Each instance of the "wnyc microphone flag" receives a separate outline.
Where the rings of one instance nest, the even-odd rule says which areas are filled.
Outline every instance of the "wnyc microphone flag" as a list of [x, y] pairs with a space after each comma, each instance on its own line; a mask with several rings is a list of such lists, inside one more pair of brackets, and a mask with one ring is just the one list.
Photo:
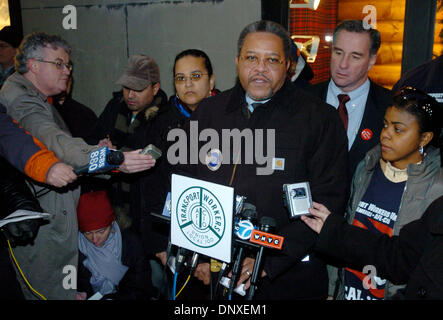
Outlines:
[[232, 239], [233, 217], [234, 189], [226, 186], [184, 176], [173, 174], [172, 177], [171, 200], [171, 243], [176, 246], [185, 248], [212, 258], [229, 263], [231, 262], [231, 249]]

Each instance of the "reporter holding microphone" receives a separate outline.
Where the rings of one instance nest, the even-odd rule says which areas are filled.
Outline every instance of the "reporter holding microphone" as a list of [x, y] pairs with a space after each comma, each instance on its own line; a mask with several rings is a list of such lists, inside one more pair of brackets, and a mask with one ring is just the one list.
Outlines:
[[[59, 36], [39, 32], [27, 35], [23, 40], [15, 57], [16, 72], [7, 79], [0, 92], [0, 101], [5, 107], [9, 116], [18, 122], [17, 123], [40, 141], [65, 164], [74, 168], [86, 165], [92, 152], [99, 150], [100, 146], [87, 144], [81, 138], [73, 138], [61, 116], [48, 101], [48, 97], [56, 95], [66, 90], [72, 67], [70, 60], [71, 48], [67, 42]], [[33, 186], [43, 211], [52, 215], [49, 223], [41, 226], [33, 245], [17, 248], [14, 253], [29, 283], [47, 299], [74, 300], [76, 292], [74, 288], [64, 285], [66, 274], [63, 273], [63, 268], [68, 265], [77, 268], [78, 262], [77, 235], [78, 231], [76, 210], [80, 194], [80, 190], [77, 184], [70, 184], [62, 189], [48, 189], [47, 185], [32, 182]], [[151, 168], [155, 163], [151, 156], [138, 154], [139, 150], [124, 153], [125, 159], [120, 166], [121, 171], [130, 173], [142, 171]], [[25, 298], [32, 300], [37, 298], [19, 274], [18, 276]]]

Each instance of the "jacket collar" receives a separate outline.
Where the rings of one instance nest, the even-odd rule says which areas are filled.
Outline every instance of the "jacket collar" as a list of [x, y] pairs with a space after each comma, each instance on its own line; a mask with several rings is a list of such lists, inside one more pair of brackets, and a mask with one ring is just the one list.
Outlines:
[[[291, 82], [287, 77], [282, 87], [271, 97], [269, 101], [263, 104], [263, 107], [273, 106], [277, 106], [280, 108], [285, 108], [292, 111], [291, 100], [295, 99], [289, 95], [296, 89]], [[245, 96], [246, 92], [245, 91], [237, 79], [236, 85], [231, 89], [232, 91], [226, 107], [226, 113], [230, 113], [242, 108], [246, 108], [247, 104]]]
[[[423, 157], [423, 161], [419, 164], [409, 164], [407, 167], [407, 171], [408, 177], [413, 176], [420, 176], [430, 174], [434, 174], [436, 170], [440, 167], [440, 154], [439, 149], [429, 146], [427, 149], [425, 157]], [[372, 171], [375, 167], [381, 157], [381, 148], [379, 143], [375, 147], [368, 151], [365, 157], [365, 167], [368, 171]]]
[[25, 90], [28, 95], [40, 97], [43, 101], [47, 102], [47, 97], [38, 90], [31, 81], [30, 81], [21, 74], [17, 72], [14, 72], [8, 79], [9, 81], [13, 83], [17, 83], [19, 85]]

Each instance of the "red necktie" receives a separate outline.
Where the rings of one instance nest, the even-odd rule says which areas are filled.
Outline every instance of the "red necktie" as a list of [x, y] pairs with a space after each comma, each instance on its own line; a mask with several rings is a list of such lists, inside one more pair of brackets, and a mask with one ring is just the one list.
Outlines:
[[350, 99], [350, 97], [346, 94], [340, 94], [338, 95], [339, 105], [338, 110], [339, 114], [344, 126], [346, 131], [347, 131], [348, 125], [348, 113], [345, 105]]

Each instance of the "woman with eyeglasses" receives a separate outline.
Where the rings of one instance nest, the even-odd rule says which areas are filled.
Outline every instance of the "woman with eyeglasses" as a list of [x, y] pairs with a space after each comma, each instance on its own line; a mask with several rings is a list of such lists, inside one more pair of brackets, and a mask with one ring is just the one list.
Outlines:
[[176, 94], [170, 97], [168, 108], [164, 108], [157, 116], [151, 129], [145, 135], [147, 143], [151, 143], [161, 149], [163, 154], [157, 161], [155, 169], [140, 180], [141, 191], [145, 198], [143, 212], [149, 213], [142, 216], [141, 221], [141, 232], [143, 241], [149, 254], [160, 260], [162, 265], [153, 261], [154, 284], [159, 287], [159, 291], [164, 292], [164, 297], [158, 298], [167, 298], [167, 284], [161, 283], [162, 272], [155, 280], [155, 271], [164, 266], [166, 261], [166, 249], [168, 241], [168, 233], [160, 230], [163, 226], [153, 223], [150, 212], [161, 214], [164, 206], [167, 195], [171, 188], [170, 181], [172, 167], [167, 160], [168, 147], [174, 142], [167, 142], [168, 133], [173, 129], [183, 127], [203, 99], [213, 96], [219, 91], [215, 89], [215, 77], [210, 59], [206, 53], [197, 49], [189, 49], [181, 52], [176, 56], [172, 70], [173, 72], [174, 86]]
[[[317, 203], [310, 209], [311, 217], [303, 216], [302, 220], [320, 235], [315, 249], [340, 268], [337, 273], [338, 279], [331, 277], [336, 286], [335, 298], [351, 300], [390, 299], [400, 297], [404, 292], [405, 284], [416, 272], [417, 264], [424, 266], [420, 258], [424, 257], [425, 244], [431, 233], [430, 228], [433, 224], [433, 218], [437, 230], [440, 223], [440, 244], [442, 231], [442, 221], [443, 171], [441, 167], [441, 149], [440, 134], [442, 127], [442, 108], [433, 97], [411, 87], [401, 88], [394, 96], [392, 106], [387, 108], [384, 119], [384, 125], [380, 137], [380, 144], [369, 151], [357, 167], [351, 187], [351, 195], [345, 215], [346, 223], [339, 213], [332, 214], [324, 205]], [[442, 251], [439, 251], [440, 267], [437, 271], [430, 269], [422, 271], [422, 279], [426, 278], [425, 273], [442, 283], [443, 271]], [[406, 297], [417, 298], [427, 294], [409, 291]], [[432, 214], [423, 215], [427, 208], [438, 198], [430, 210]], [[437, 260], [428, 264], [432, 268]]]
[[180, 53], [176, 56], [173, 69], [174, 77], [174, 83], [176, 94], [175, 96], [171, 97], [170, 102], [183, 114], [188, 118], [190, 114], [196, 109], [198, 105], [203, 99], [216, 94], [215, 85], [215, 78], [210, 60], [206, 53], [197, 49], [189, 49]]
[[[166, 160], [168, 148], [173, 142], [167, 140], [168, 133], [173, 129], [178, 128], [182, 128], [198, 105], [202, 100], [215, 94], [217, 90], [214, 89], [215, 83], [215, 77], [210, 59], [205, 52], [197, 49], [189, 49], [180, 53], [176, 56], [173, 68], [173, 76], [176, 94], [170, 97], [168, 107], [160, 110], [148, 132], [145, 132], [144, 136], [143, 145], [151, 143], [162, 150], [163, 156], [156, 163], [156, 170], [152, 172], [146, 180], [151, 176], [155, 176], [157, 172], [165, 172], [165, 175], [156, 178], [162, 181], [170, 178], [171, 165]], [[150, 200], [147, 208], [148, 212], [154, 212], [161, 213], [165, 200], [166, 195], [170, 188], [169, 182], [159, 187], [157, 180], [153, 185], [146, 183], [145, 189], [146, 193], [156, 195]]]

